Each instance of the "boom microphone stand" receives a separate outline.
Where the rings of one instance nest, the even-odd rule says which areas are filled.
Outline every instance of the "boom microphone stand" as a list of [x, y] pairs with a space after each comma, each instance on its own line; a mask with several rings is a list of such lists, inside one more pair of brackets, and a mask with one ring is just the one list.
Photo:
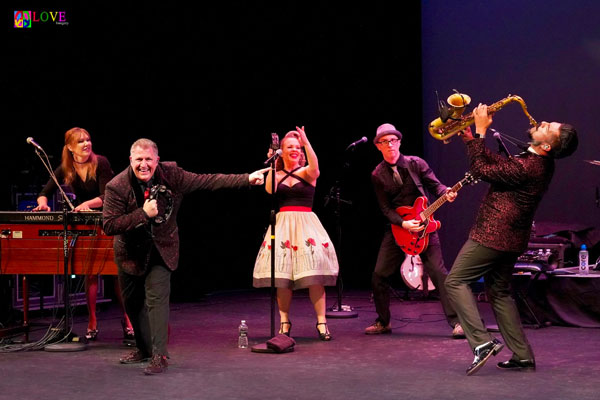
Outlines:
[[[69, 276], [69, 252], [70, 246], [68, 237], [70, 233], [68, 229], [69, 223], [69, 208], [71, 211], [75, 208], [59, 183], [52, 169], [48, 156], [41, 146], [36, 143], [30, 136], [26, 142], [35, 146], [35, 152], [48, 172], [50, 176], [55, 183], [61, 194], [63, 201], [62, 219], [63, 225], [63, 283], [63, 293], [64, 319], [55, 330], [60, 331], [56, 337], [62, 337], [59, 341], [45, 346], [43, 350], [50, 351], [78, 351], [85, 350], [86, 345], [79, 341], [79, 337], [72, 332], [72, 323], [73, 317], [70, 302], [70, 291], [71, 286]], [[71, 232], [73, 246], [77, 238], [76, 234]]]
[[[45, 351], [65, 352], [80, 351], [87, 349], [85, 343], [80, 342], [78, 335], [72, 332], [73, 319], [73, 315], [70, 303], [71, 285], [71, 279], [69, 279], [69, 250], [74, 247], [77, 238], [77, 234], [68, 230], [69, 222], [69, 214], [67, 206], [68, 204], [72, 206], [65, 194], [63, 205], [63, 209], [62, 213], [63, 221], [63, 290], [64, 320], [57, 329], [61, 332], [62, 339], [55, 343], [50, 344], [44, 347]], [[71, 245], [69, 242], [69, 235], [71, 235]]]
[[[350, 306], [344, 305], [342, 300], [343, 286], [341, 260], [342, 239], [341, 216], [341, 204], [352, 205], [352, 202], [341, 198], [341, 181], [339, 178], [331, 188], [325, 199], [324, 205], [326, 208], [330, 201], [334, 202], [335, 206], [334, 210], [336, 230], [336, 248], [339, 254], [338, 261], [340, 265], [336, 284], [337, 290], [337, 303], [326, 311], [326, 317], [331, 318], [353, 318], [358, 317], [358, 313]], [[359, 140], [354, 142], [347, 147], [345, 153], [347, 156], [349, 150], [353, 151], [358, 144], [366, 142], [368, 138], [364, 137]], [[343, 165], [342, 176], [344, 176], [350, 165], [348, 157]]]
[[[341, 199], [340, 195], [341, 187], [340, 182], [338, 180], [331, 188], [328, 196], [326, 196], [325, 207], [332, 199], [335, 203], [335, 207], [334, 211], [336, 228], [336, 243], [335, 247], [340, 254], [338, 258], [338, 263], [340, 264], [342, 239], [341, 216], [341, 205], [345, 204], [349, 205], [353, 204], [349, 201]], [[337, 291], [337, 303], [326, 311], [326, 317], [331, 318], [353, 318], [358, 317], [358, 313], [352, 309], [352, 307], [343, 304], [342, 298], [343, 286], [342, 275], [340, 266], [336, 283]]]

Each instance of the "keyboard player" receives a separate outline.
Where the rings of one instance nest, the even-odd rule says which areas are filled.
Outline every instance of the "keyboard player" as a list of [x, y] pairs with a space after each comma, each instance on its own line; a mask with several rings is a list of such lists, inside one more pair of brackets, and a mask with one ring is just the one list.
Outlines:
[[[82, 128], [75, 127], [65, 132], [64, 145], [62, 152], [61, 164], [54, 172], [58, 182], [69, 187], [75, 195], [75, 207], [74, 211], [79, 212], [102, 210], [105, 186], [114, 175], [108, 159], [93, 152], [91, 137], [88, 131]], [[98, 333], [98, 327], [96, 315], [96, 305], [98, 286], [98, 275], [86, 275], [85, 282], [86, 299], [89, 317], [86, 338], [90, 340], [96, 340]], [[122, 325], [125, 343], [131, 343], [134, 338], [133, 328], [124, 308], [120, 290], [117, 279], [114, 279], [116, 296], [123, 312]], [[50, 178], [37, 199], [37, 206], [32, 211], [52, 211], [48, 205], [48, 199], [58, 189], [53, 179]]]

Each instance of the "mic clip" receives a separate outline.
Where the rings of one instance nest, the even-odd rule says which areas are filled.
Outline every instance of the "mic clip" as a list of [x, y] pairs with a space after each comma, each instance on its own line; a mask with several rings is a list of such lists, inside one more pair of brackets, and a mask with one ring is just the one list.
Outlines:
[[281, 155], [282, 154], [282, 150], [281, 149], [277, 149], [264, 163], [265, 166], [275, 162]]

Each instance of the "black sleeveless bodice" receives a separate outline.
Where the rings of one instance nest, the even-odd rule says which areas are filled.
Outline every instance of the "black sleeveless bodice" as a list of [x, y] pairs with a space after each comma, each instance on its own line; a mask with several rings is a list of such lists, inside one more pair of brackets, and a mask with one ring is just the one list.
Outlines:
[[[315, 190], [315, 186], [310, 184], [300, 177], [294, 174], [294, 170], [290, 172], [283, 170], [287, 175], [281, 179], [277, 187], [276, 197], [280, 208], [288, 206], [300, 206], [312, 208]], [[300, 181], [290, 187], [281, 183], [290, 177], [295, 178]]]

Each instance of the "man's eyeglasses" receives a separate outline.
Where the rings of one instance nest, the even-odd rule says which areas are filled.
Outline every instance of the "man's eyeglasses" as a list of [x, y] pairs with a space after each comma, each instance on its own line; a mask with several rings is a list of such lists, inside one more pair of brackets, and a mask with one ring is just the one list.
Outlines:
[[399, 142], [400, 142], [400, 139], [396, 138], [392, 138], [394, 139], [385, 140], [381, 140], [377, 142], [378, 144], [385, 145], [390, 145], [390, 144], [394, 145]]

